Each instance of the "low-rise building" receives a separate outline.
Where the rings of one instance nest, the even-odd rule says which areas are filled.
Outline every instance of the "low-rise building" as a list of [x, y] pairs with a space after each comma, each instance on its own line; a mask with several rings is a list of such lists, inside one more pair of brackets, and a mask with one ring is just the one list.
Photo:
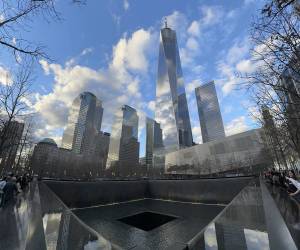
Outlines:
[[109, 134], [101, 132], [95, 139], [94, 152], [89, 154], [79, 154], [69, 149], [59, 148], [53, 139], [45, 138], [36, 145], [30, 162], [30, 167], [33, 174], [36, 174], [41, 177], [66, 178], [95, 178], [102, 175], [106, 164], [109, 140]]
[[266, 148], [262, 137], [263, 133], [263, 129], [255, 129], [230, 136], [214, 141], [179, 150], [175, 152], [168, 153], [166, 156], [165, 165], [165, 172], [175, 174], [185, 174], [206, 175], [246, 168], [251, 168], [259, 166], [263, 167], [271, 164], [271, 159]]

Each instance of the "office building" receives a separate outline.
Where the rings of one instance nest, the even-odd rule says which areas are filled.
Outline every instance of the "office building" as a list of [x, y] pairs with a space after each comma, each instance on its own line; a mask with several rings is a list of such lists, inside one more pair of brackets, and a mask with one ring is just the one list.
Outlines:
[[62, 143], [62, 147], [71, 150], [76, 153], [81, 154], [91, 154], [91, 151], [93, 151], [93, 139], [101, 129], [101, 125], [103, 113], [102, 102], [93, 94], [89, 92], [83, 92], [74, 100], [70, 111], [68, 119], [68, 123], [63, 135]]
[[153, 155], [154, 151], [159, 149], [163, 147], [162, 136], [162, 131], [160, 127], [160, 124], [156, 122], [156, 121], [152, 119], [147, 117], [146, 120], [146, 143], [145, 160], [145, 164], [148, 166], [152, 166], [153, 162]]
[[12, 121], [10, 122], [6, 122], [3, 127], [1, 132], [2, 134], [1, 139], [4, 141], [0, 141], [1, 145], [0, 164], [0, 169], [2, 173], [14, 171], [15, 160], [21, 140], [24, 128], [24, 123], [21, 123], [16, 121]]
[[129, 168], [137, 166], [139, 162], [139, 153], [138, 130], [138, 116], [136, 110], [128, 105], [124, 105], [122, 108], [116, 111], [114, 123], [112, 127], [107, 161], [106, 168], [117, 167]]
[[195, 91], [198, 109], [200, 123], [203, 143], [212, 141], [223, 138], [225, 137], [225, 133], [221, 114], [217, 95], [215, 86], [214, 81], [208, 83], [196, 88]]
[[158, 70], [156, 90], [156, 99], [155, 120], [160, 124], [163, 135], [163, 141], [165, 152], [170, 152], [184, 147], [188, 147], [193, 145], [192, 133], [185, 90], [178, 47], [177, 43], [176, 32], [170, 28], [166, 26], [161, 30], [158, 63]]
[[283, 113], [285, 122], [288, 129], [289, 136], [289, 140], [293, 141], [292, 143], [296, 147], [296, 151], [300, 152], [300, 144], [298, 138], [300, 138], [300, 130], [299, 132], [300, 122], [300, 80], [299, 71], [295, 71], [294, 66], [290, 66], [284, 70], [280, 77], [277, 91], [276, 91], [279, 97], [280, 106], [280, 111]]
[[95, 145], [94, 150], [97, 152], [93, 154], [78, 154], [71, 150], [63, 148], [59, 148], [53, 139], [49, 138], [46, 138], [40, 141], [35, 147], [30, 162], [30, 168], [33, 174], [35, 174], [41, 177], [66, 178], [96, 178], [102, 176], [104, 172], [106, 163], [109, 139], [109, 133], [99, 133], [97, 137], [94, 141]]

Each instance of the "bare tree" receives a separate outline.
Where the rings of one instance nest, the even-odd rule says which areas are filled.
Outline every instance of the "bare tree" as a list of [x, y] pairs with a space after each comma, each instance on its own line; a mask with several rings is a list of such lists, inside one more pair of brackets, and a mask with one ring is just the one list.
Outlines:
[[16, 160], [14, 169], [17, 173], [19, 171], [21, 166], [22, 166], [23, 169], [26, 168], [26, 160], [29, 154], [32, 152], [34, 143], [33, 132], [33, 128], [34, 126], [32, 116], [30, 116], [29, 119], [25, 119], [25, 126], [23, 134], [20, 140], [19, 139], [18, 150], [18, 155]]
[[252, 58], [255, 69], [252, 73], [240, 76], [245, 79], [245, 85], [249, 91], [251, 91], [254, 102], [259, 111], [262, 107], [267, 107], [270, 111], [274, 120], [278, 138], [272, 142], [278, 144], [282, 151], [287, 152], [292, 148], [297, 154], [300, 159], [300, 53], [299, 49], [300, 35], [300, 6], [298, 1], [288, 0], [269, 0], [262, 10], [259, 16], [252, 26], [251, 37], [253, 43]]
[[30, 92], [29, 91], [31, 80], [31, 64], [27, 64], [26, 67], [23, 63], [23, 65], [19, 67], [18, 72], [12, 77], [11, 82], [9, 81], [5, 84], [0, 85], [0, 155], [7, 147], [11, 147], [10, 143], [6, 143], [12, 135], [10, 134], [11, 126], [12, 122], [17, 121], [22, 121], [27, 114], [28, 116], [28, 106], [26, 105], [26, 101]]
[[[6, 49], [14, 55], [18, 62], [20, 55], [24, 55], [29, 56], [33, 58], [38, 58], [40, 57], [49, 58], [45, 51], [45, 47], [41, 44], [37, 44], [32, 41], [27, 40], [22, 37], [22, 32], [30, 31], [32, 27], [30, 25], [34, 18], [39, 17], [43, 17], [46, 21], [55, 20], [60, 20], [61, 16], [55, 8], [56, 2], [55, 0], [2, 0], [0, 4], [0, 48]], [[78, 3], [81, 4], [85, 2], [85, 0], [68, 0], [74, 3]]]

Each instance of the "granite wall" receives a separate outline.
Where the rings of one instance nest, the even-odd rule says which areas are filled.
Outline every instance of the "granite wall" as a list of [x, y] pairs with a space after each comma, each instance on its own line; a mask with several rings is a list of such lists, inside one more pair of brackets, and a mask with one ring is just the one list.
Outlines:
[[240, 177], [236, 178], [221, 178], [209, 179], [187, 180], [142, 180], [120, 181], [112, 181], [84, 182], [62, 181], [44, 181], [58, 196], [66, 205], [72, 208], [78, 208], [104, 204], [114, 203], [146, 198], [172, 200], [177, 201], [210, 203], [225, 204], [229, 203], [252, 178], [250, 177]]

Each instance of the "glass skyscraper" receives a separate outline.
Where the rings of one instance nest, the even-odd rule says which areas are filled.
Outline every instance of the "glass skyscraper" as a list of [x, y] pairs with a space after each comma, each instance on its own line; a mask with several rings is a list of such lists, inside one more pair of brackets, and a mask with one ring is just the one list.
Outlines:
[[158, 71], [156, 91], [156, 100], [155, 119], [161, 126], [163, 137], [164, 150], [167, 152], [173, 151], [183, 147], [188, 147], [193, 145], [192, 133], [191, 128], [187, 102], [180, 60], [178, 47], [177, 43], [176, 32], [167, 26], [162, 29], [161, 28], [158, 64]]
[[136, 110], [128, 105], [124, 105], [122, 108], [116, 111], [114, 123], [112, 127], [107, 161], [106, 168], [117, 166], [128, 167], [137, 165], [139, 161], [139, 154], [138, 131], [138, 116]]
[[147, 167], [148, 166], [152, 166], [153, 162], [153, 154], [155, 149], [158, 149], [163, 147], [162, 136], [162, 131], [160, 127], [160, 124], [156, 122], [156, 121], [152, 119], [147, 117], [146, 120], [146, 153], [145, 157]]
[[208, 83], [196, 88], [195, 91], [198, 109], [199, 118], [200, 122], [202, 137], [203, 143], [216, 140], [216, 139], [220, 139], [225, 137], [225, 133], [221, 114], [215, 86], [214, 81]]
[[68, 123], [63, 135], [62, 144], [63, 148], [69, 149], [78, 154], [83, 153], [89, 153], [90, 149], [94, 148], [93, 145], [90, 145], [93, 141], [94, 136], [100, 131], [101, 127], [103, 113], [102, 102], [93, 94], [89, 92], [83, 92], [74, 100], [70, 111], [68, 119]]

